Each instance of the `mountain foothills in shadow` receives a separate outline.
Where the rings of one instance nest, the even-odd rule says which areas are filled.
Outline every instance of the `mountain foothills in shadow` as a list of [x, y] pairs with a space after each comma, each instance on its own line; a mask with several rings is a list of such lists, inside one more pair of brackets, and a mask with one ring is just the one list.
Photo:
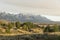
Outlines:
[[21, 13], [22, 14], [13, 14], [2, 12], [0, 14], [0, 19], [2, 19], [12, 21], [18, 21], [25, 22], [29, 22], [42, 23], [50, 23], [53, 22], [45, 17], [38, 15], [29, 15], [27, 14], [25, 15]]

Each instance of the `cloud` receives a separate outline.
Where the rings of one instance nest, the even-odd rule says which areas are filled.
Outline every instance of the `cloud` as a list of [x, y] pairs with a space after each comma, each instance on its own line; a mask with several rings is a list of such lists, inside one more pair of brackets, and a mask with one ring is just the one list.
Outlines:
[[9, 10], [11, 13], [11, 9], [13, 13], [14, 12], [16, 11], [17, 12], [30, 13], [40, 14], [45, 15], [53, 15], [60, 16], [60, 0], [2, 0], [0, 1], [7, 4], [4, 6], [7, 6], [3, 8], [7, 11]]

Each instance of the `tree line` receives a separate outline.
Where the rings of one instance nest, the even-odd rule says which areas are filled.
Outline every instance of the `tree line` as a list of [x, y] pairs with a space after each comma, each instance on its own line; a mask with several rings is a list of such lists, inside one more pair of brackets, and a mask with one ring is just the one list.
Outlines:
[[55, 24], [55, 25], [52, 26], [48, 25], [44, 28], [44, 32], [60, 32], [60, 25]]
[[52, 27], [49, 25], [48, 24], [45, 28], [44, 25], [42, 28], [39, 26], [31, 22], [26, 22], [22, 23], [18, 21], [16, 22], [9, 22], [8, 24], [2, 23], [0, 23], [0, 26], [5, 29], [6, 29], [6, 32], [9, 33], [10, 31], [10, 29], [14, 29], [14, 27], [17, 31], [17, 29], [21, 29], [22, 27], [22, 29], [27, 31], [31, 31], [32, 28], [39, 28], [43, 29], [43, 32], [60, 32], [60, 25], [53, 25]]
[[18, 21], [16, 22], [9, 22], [8, 24], [2, 23], [0, 23], [0, 26], [5, 29], [6, 29], [6, 32], [9, 33], [10, 31], [10, 29], [14, 29], [15, 27], [16, 30], [22, 28], [22, 29], [27, 31], [31, 31], [31, 28], [36, 28], [38, 26], [36, 25], [31, 22], [27, 22], [21, 23]]

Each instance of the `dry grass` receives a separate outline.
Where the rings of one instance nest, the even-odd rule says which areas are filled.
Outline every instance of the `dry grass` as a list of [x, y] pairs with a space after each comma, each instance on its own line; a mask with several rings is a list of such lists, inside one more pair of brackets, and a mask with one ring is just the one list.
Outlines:
[[60, 32], [50, 32], [52, 33], [48, 33], [46, 34], [53, 35], [60, 35]]

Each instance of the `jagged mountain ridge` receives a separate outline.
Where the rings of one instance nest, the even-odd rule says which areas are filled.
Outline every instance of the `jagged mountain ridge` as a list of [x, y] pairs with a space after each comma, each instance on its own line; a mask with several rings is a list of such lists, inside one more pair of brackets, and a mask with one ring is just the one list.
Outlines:
[[4, 13], [0, 13], [0, 19], [12, 21], [16, 21], [27, 22], [31, 22], [44, 23], [50, 23], [53, 22], [45, 17], [38, 15], [31, 15], [25, 14], [27, 15], [20, 14], [16, 14]]

